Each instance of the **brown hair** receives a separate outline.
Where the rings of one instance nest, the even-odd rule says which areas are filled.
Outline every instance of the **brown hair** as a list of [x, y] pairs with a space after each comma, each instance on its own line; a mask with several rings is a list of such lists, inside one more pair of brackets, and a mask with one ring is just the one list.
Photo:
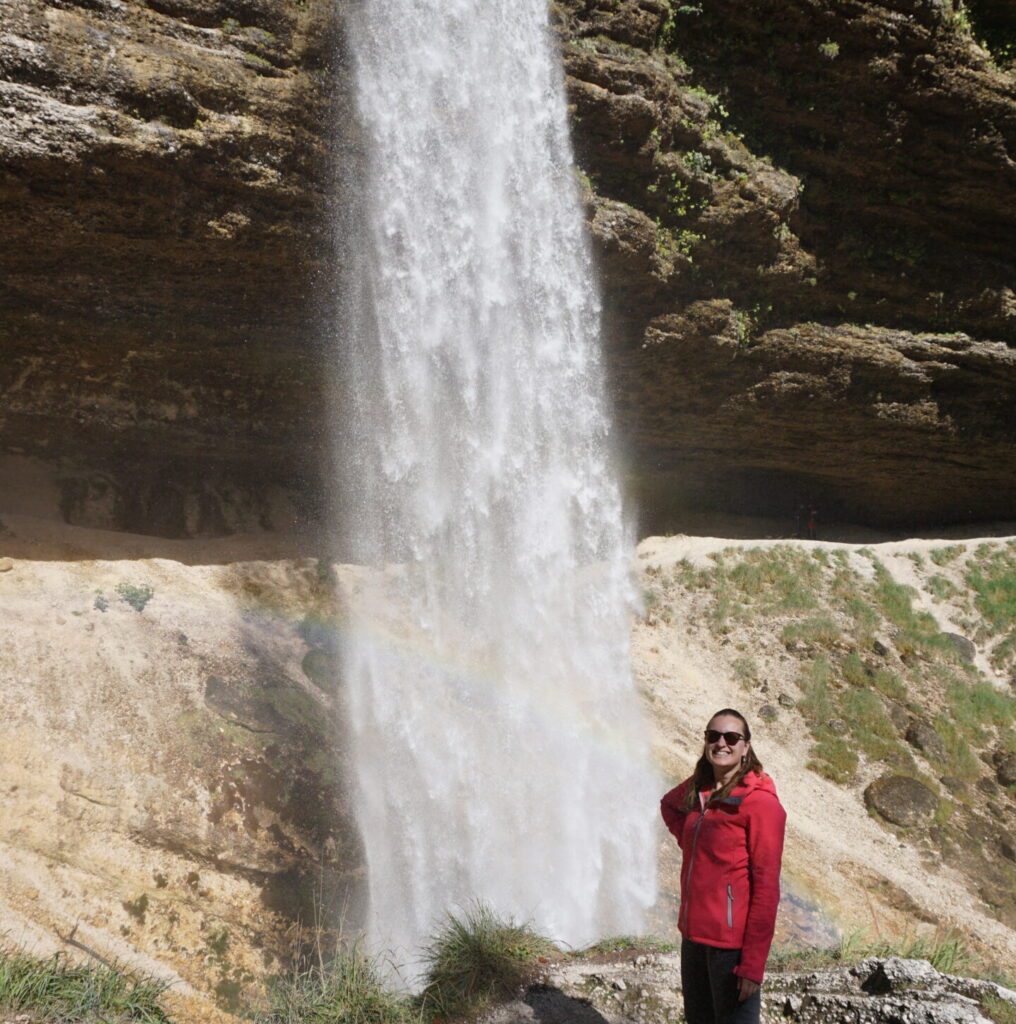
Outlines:
[[[696, 764], [691, 780], [683, 799], [683, 810], [688, 811], [695, 810], [699, 802], [698, 792], [713, 788], [715, 780], [713, 768], [704, 751]], [[756, 755], [753, 746], [749, 746], [741, 765], [731, 777], [711, 798], [714, 799], [726, 797], [743, 779], [750, 771], [760, 775], [764, 767]], [[724, 708], [713, 714], [708, 721], [712, 721], [723, 716], [735, 717], [743, 724], [744, 740], [751, 741], [751, 731], [746, 719], [739, 711], [731, 708]]]

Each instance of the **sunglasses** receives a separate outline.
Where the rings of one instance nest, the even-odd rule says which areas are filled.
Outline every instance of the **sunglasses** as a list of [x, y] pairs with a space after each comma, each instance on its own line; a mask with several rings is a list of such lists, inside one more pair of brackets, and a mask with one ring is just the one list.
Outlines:
[[745, 738], [742, 734], [733, 731], [727, 732], [722, 732], [710, 729], [706, 729], [704, 734], [707, 742], [711, 744], [718, 742], [722, 737], [729, 746], [733, 746]]

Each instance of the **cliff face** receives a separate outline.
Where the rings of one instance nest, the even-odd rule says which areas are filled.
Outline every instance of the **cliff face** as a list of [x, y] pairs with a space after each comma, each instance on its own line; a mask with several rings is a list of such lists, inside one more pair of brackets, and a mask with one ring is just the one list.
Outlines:
[[[310, 559], [184, 565], [171, 547], [161, 559], [131, 559], [126, 548], [97, 560], [86, 547], [71, 558], [2, 559], [0, 589], [6, 628], [0, 651], [0, 751], [3, 875], [0, 879], [0, 927], [8, 943], [19, 943], [45, 955], [80, 944], [108, 959], [130, 963], [171, 983], [175, 996], [209, 997], [225, 1008], [251, 997], [265, 977], [285, 971], [319, 927], [358, 929], [362, 911], [362, 855], [348, 805], [334, 662], [336, 609], [333, 568]], [[26, 522], [11, 520], [0, 529], [5, 539], [25, 532]], [[196, 1010], [181, 1013], [181, 1020], [206, 1021]]]
[[999, 57], [975, 43], [969, 14], [948, 2], [826, 3], [738, 1], [680, 5], [649, 0], [566, 0], [558, 5], [580, 163], [587, 177], [590, 218], [606, 286], [620, 422], [642, 484], [651, 526], [670, 525], [682, 504], [789, 515], [797, 502], [815, 503], [828, 517], [899, 525], [1006, 517], [1014, 495], [1011, 403], [1016, 382], [1013, 230], [1016, 132], [1016, 74], [1002, 65], [1012, 43], [986, 7], [983, 16]]
[[[583, 194], [606, 293], [607, 335], [620, 435], [648, 527], [679, 526], [682, 507], [788, 514], [800, 500], [818, 505], [824, 517], [911, 524], [1007, 517], [1014, 497], [1013, 354], [1016, 94], [1005, 21], [987, 1], [968, 13], [948, 0], [840, 4], [738, 0], [683, 5], [657, 0], [559, 0], [551, 9], [563, 46]], [[341, 39], [346, 7], [312, 0], [15, 1], [0, 11], [0, 202], [7, 242], [0, 255], [2, 442], [7, 451], [40, 459], [60, 497], [54, 514], [74, 523], [177, 537], [314, 521], [321, 513], [328, 433], [325, 382], [332, 363], [330, 322], [344, 271], [342, 217], [355, 210], [358, 154]], [[17, 473], [4, 475], [8, 495], [21, 486]], [[970, 34], [984, 33], [995, 57]]]
[[6, 235], [1, 254], [3, 437], [5, 449], [39, 457], [56, 467], [62, 515], [71, 522], [172, 536], [232, 532], [307, 516], [306, 476], [318, 473], [324, 420], [316, 313], [326, 301], [333, 260], [327, 208], [332, 201], [332, 122], [349, 123], [344, 116], [334, 14], [326, 3], [159, 0], [150, 4], [99, 0], [81, 3], [19, 1], [0, 12], [0, 202]]

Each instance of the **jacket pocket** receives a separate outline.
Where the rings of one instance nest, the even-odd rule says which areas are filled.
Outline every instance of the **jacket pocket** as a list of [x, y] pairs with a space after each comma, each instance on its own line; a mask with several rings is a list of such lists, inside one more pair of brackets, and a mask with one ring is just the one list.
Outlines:
[[728, 883], [726, 888], [727, 890], [727, 927], [732, 929], [733, 925], [734, 899], [732, 884]]

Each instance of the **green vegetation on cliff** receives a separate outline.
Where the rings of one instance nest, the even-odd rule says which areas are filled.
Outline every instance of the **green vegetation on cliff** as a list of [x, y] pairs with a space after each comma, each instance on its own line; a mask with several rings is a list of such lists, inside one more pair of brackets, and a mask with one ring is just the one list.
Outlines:
[[162, 1005], [162, 997], [168, 985], [115, 965], [99, 964], [75, 964], [60, 954], [47, 958], [36, 957], [22, 950], [7, 949], [0, 951], [0, 1014], [26, 1014], [24, 1019], [70, 1021], [80, 1024], [170, 1024], [170, 1019]]

